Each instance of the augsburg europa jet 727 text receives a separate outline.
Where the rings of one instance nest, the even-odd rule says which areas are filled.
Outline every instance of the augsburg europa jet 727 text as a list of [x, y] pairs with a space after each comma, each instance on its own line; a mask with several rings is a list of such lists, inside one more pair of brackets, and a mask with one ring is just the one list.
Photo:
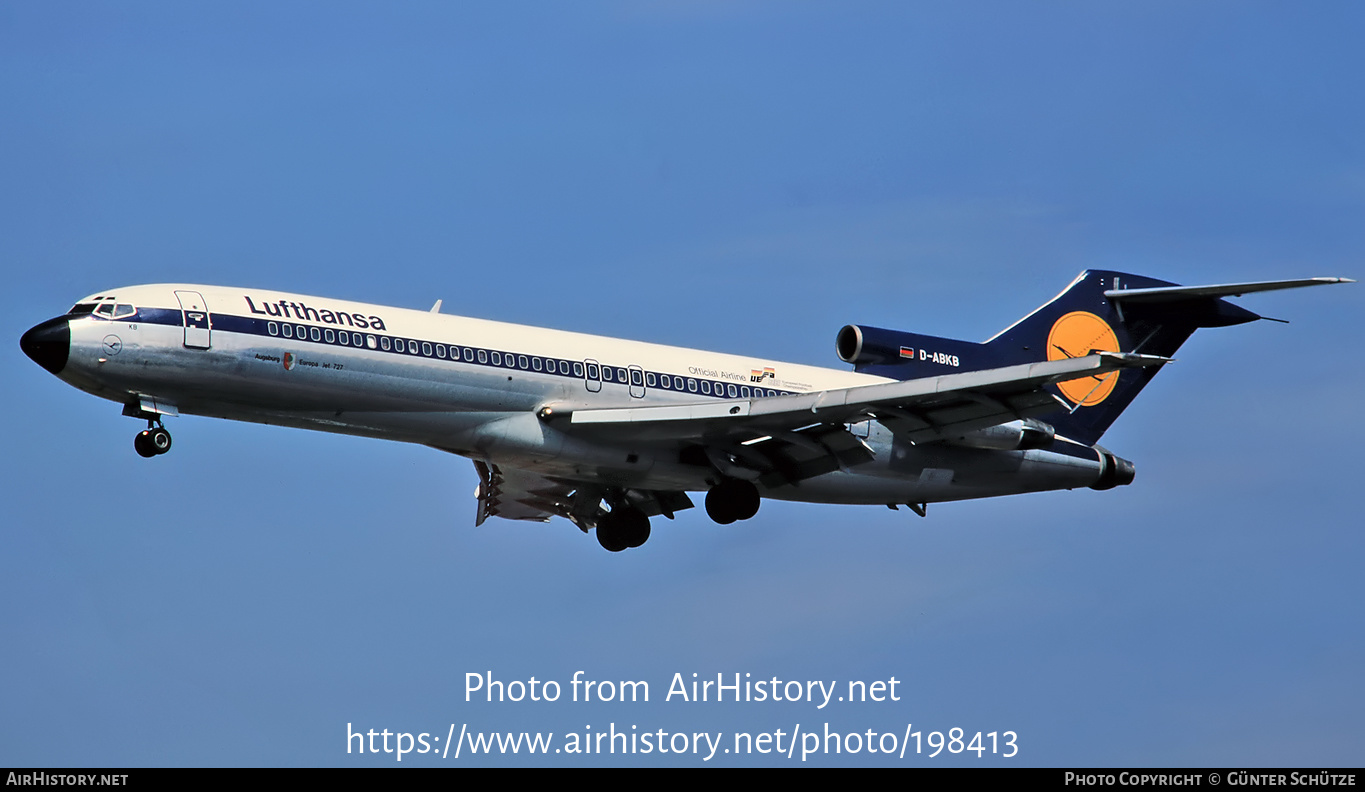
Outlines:
[[563, 516], [613, 552], [641, 545], [650, 537], [650, 518], [692, 508], [691, 492], [704, 492], [709, 518], [722, 525], [755, 517], [763, 498], [825, 503], [906, 506], [923, 516], [929, 503], [1083, 487], [1105, 490], [1134, 481], [1134, 465], [1097, 444], [1106, 430], [1196, 329], [1245, 323], [1262, 317], [1224, 299], [1249, 293], [1350, 281], [1334, 277], [1189, 287], [1113, 271], [1086, 271], [1049, 302], [982, 344], [858, 325], [844, 326], [835, 337], [837, 354], [852, 372], [482, 320], [420, 311], [258, 290], [183, 284], [141, 285], [99, 292], [24, 333], [20, 345], [28, 356], [66, 383], [122, 405], [123, 414], [147, 422], [133, 444], [141, 457], [156, 458], [172, 448], [164, 417], [189, 414], [313, 429], [421, 444], [469, 458], [478, 472], [476, 525], [490, 517], [542, 521]]

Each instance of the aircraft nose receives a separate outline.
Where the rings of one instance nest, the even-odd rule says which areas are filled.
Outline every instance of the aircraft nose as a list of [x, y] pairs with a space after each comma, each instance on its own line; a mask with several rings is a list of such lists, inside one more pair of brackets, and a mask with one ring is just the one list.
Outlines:
[[45, 369], [54, 374], [60, 374], [68, 361], [71, 334], [68, 319], [64, 316], [48, 320], [35, 326], [24, 333], [20, 340], [20, 345], [23, 352]]

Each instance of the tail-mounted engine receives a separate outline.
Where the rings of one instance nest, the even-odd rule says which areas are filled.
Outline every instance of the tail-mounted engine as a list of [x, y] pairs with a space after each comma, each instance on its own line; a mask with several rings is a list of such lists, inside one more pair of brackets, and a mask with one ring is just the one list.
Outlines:
[[1090, 489], [1101, 490], [1107, 490], [1112, 488], [1131, 484], [1135, 478], [1135, 467], [1132, 462], [1118, 457], [1096, 445], [1095, 450], [1099, 454], [1101, 469], [1100, 475], [1094, 484], [1090, 485]]
[[883, 364], [899, 362], [902, 343], [901, 336], [910, 335], [896, 331], [872, 327], [863, 327], [855, 325], [846, 325], [838, 333], [836, 339], [836, 350], [840, 359], [856, 366]]
[[904, 379], [932, 374], [940, 374], [1005, 364], [986, 355], [984, 344], [894, 330], [848, 324], [840, 330], [836, 337], [836, 351], [840, 359], [855, 366], [855, 370], [862, 371], [890, 366], [896, 368], [880, 371], [887, 376]]

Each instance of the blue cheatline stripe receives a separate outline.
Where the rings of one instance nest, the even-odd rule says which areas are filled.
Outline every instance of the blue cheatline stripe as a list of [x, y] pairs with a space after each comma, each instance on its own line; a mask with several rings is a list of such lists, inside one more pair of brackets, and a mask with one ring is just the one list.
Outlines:
[[[383, 333], [302, 322], [210, 313], [210, 330], [264, 337], [284, 342], [334, 346], [497, 369], [505, 369], [584, 381], [586, 361], [570, 360], [404, 337]], [[795, 392], [695, 377], [686, 377], [641, 369], [643, 383], [633, 386], [699, 396], [725, 399], [788, 395]], [[136, 315], [115, 321], [183, 327], [181, 309], [140, 308]], [[630, 366], [598, 364], [601, 373], [600, 382], [629, 387]], [[88, 314], [97, 321], [111, 321], [93, 314]], [[751, 396], [743, 396], [743, 388], [749, 389]], [[449, 355], [458, 351], [458, 361]], [[728, 395], [732, 387], [736, 394]], [[284, 336], [286, 326], [290, 335]]]

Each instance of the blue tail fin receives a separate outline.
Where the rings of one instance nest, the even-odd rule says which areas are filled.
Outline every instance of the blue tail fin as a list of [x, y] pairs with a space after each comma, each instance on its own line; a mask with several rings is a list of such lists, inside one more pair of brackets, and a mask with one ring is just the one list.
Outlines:
[[[1230, 287], [1177, 288], [1175, 284], [1146, 277], [1110, 271], [1092, 270], [1083, 273], [1056, 297], [983, 344], [905, 332], [854, 326], [845, 327], [838, 336], [838, 352], [845, 361], [854, 363], [857, 371], [903, 380], [1055, 359], [1084, 356], [1092, 351], [1122, 351], [1170, 357], [1196, 329], [1245, 323], [1262, 317], [1222, 299], [1221, 295], [1238, 293]], [[1052, 388], [1070, 407], [1039, 418], [1054, 425], [1059, 435], [1092, 446], [1155, 375], [1160, 367], [1128, 368], [1094, 377], [1066, 382]], [[1142, 296], [1115, 294], [1132, 290], [1156, 290]], [[1266, 288], [1288, 288], [1289, 281]]]

